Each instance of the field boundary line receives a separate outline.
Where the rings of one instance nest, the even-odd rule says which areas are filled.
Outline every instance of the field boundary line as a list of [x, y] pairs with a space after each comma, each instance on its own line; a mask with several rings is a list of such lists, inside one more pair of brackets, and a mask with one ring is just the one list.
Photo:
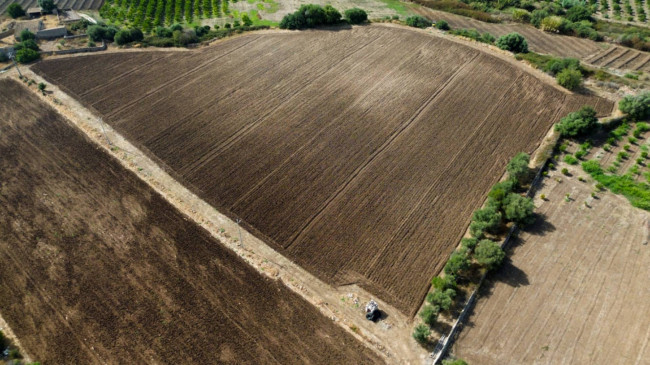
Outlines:
[[413, 123], [429, 104], [441, 94], [456, 78], [465, 68], [469, 64], [482, 54], [478, 51], [474, 56], [462, 65], [443, 83], [441, 87], [432, 94], [415, 112], [405, 123], [389, 136], [387, 140], [372, 153], [346, 180], [332, 195], [329, 199], [324, 202], [314, 216], [307, 221], [291, 240], [286, 247], [286, 250], [303, 237], [307, 230], [309, 230], [321, 215], [337, 197], [339, 197], [361, 173], [378, 156], [400, 135]]
[[[396, 308], [358, 286], [338, 287], [329, 285], [281, 254], [250, 231], [241, 227], [233, 220], [200, 198], [168, 173], [157, 163], [108, 125], [106, 132], [111, 135], [114, 146], [119, 148], [112, 150], [103, 137], [96, 112], [85, 106], [54, 84], [47, 84], [52, 94], [42, 95], [33, 87], [27, 88], [63, 116], [72, 126], [88, 137], [93, 144], [101, 148], [125, 168], [133, 173], [182, 214], [204, 229], [222, 245], [240, 257], [267, 280], [278, 281], [313, 306], [323, 315], [390, 364], [395, 363], [419, 364], [425, 361], [427, 351], [412, 341], [398, 343], [395, 338], [410, 338], [411, 321]], [[362, 304], [374, 298], [382, 309], [393, 318], [387, 328], [365, 319], [362, 309], [340, 299], [353, 294]], [[38, 82], [48, 81], [28, 68], [23, 74]], [[122, 153], [126, 148], [141, 154], [129, 156]], [[17, 72], [6, 73], [6, 77], [17, 77]], [[240, 227], [242, 235], [242, 242], [236, 232]]]

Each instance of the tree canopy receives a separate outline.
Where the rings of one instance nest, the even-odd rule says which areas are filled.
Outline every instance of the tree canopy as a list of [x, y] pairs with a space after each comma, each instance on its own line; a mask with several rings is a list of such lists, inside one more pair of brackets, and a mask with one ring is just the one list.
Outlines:
[[577, 137], [591, 132], [597, 125], [598, 121], [596, 117], [596, 112], [591, 106], [585, 106], [576, 112], [570, 113], [565, 117], [561, 119], [556, 125], [554, 129], [560, 133], [562, 137]]
[[475, 257], [478, 262], [482, 265], [486, 267], [490, 270], [497, 268], [501, 263], [505, 257], [505, 253], [498, 244], [490, 240], [484, 239], [479, 242], [476, 248], [475, 253]]
[[8, 6], [6, 11], [8, 15], [14, 19], [25, 15], [25, 12], [21, 5], [17, 3], [13, 3]]
[[650, 117], [650, 92], [646, 92], [636, 96], [627, 96], [622, 99], [619, 103], [619, 110], [637, 120], [642, 120]]
[[523, 36], [519, 33], [513, 32], [499, 37], [496, 41], [496, 45], [501, 49], [513, 52], [514, 53], [528, 53], [528, 46], [527, 42]]
[[279, 27], [282, 29], [299, 29], [312, 28], [325, 25], [333, 25], [341, 22], [341, 13], [330, 5], [322, 7], [320, 5], [310, 4], [303, 4], [296, 12], [285, 15], [280, 23]]

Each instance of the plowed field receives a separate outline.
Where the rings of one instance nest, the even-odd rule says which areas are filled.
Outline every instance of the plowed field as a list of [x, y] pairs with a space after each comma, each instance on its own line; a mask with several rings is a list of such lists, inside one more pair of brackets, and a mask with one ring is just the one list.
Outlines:
[[188, 220], [130, 172], [91, 143], [50, 108], [16, 82], [0, 79], [0, 239], [0, 312], [31, 356], [45, 364], [146, 364], [271, 363], [282, 364], [305, 363], [378, 363], [380, 359], [282, 284], [263, 278], [241, 259]]
[[[593, 182], [579, 182], [578, 177], [587, 177], [580, 167], [562, 164], [546, 179], [539, 193], [547, 195], [547, 201], [537, 201], [538, 211], [545, 217], [527, 232], [522, 233], [510, 256], [511, 260], [504, 265], [489, 282], [454, 346], [453, 352], [472, 364], [498, 365], [507, 364], [630, 364], [646, 365], [650, 363], [650, 309], [648, 279], [650, 275], [650, 213], [632, 207], [624, 197], [608, 192], [598, 194], [597, 199], [590, 197], [595, 188]], [[572, 173], [571, 177], [564, 176], [558, 171], [566, 167]], [[567, 203], [564, 198], [569, 193], [572, 200]], [[561, 178], [564, 182], [558, 183], [555, 178]]]
[[35, 71], [58, 84], [106, 117], [105, 121], [168, 167], [173, 174], [221, 211], [239, 217], [280, 252], [335, 286], [355, 282], [407, 313], [414, 313], [425, 295], [430, 277], [438, 272], [467, 227], [471, 211], [480, 205], [490, 187], [503, 173], [507, 160], [520, 151], [532, 152], [555, 120], [585, 103], [595, 105], [602, 115], [610, 113], [613, 103], [599, 98], [572, 95], [545, 84], [516, 65], [481, 51], [417, 31], [379, 26], [369, 26], [337, 31], [315, 31], [246, 35], [193, 52], [125, 53], [54, 59], [35, 65]]

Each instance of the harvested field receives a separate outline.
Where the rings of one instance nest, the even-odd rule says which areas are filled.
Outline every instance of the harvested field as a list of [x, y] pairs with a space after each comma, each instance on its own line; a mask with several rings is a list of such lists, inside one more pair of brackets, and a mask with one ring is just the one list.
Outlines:
[[263, 278], [246, 263], [201, 228], [190, 222], [144, 183], [91, 143], [53, 110], [16, 82], [0, 79], [0, 182], [0, 312], [18, 337], [27, 353], [44, 364], [205, 363], [379, 363], [380, 359], [281, 283]]
[[[624, 197], [609, 192], [599, 193], [595, 199], [590, 196], [594, 189], [594, 182], [579, 182], [578, 177], [590, 178], [579, 166], [570, 166], [563, 163], [544, 182], [539, 194], [545, 194], [548, 201], [537, 200], [538, 210], [545, 218], [522, 234], [510, 253], [511, 258], [486, 284], [474, 310], [453, 348], [454, 354], [474, 364], [650, 364], [650, 290], [647, 285], [650, 274], [650, 213], [632, 207]], [[566, 166], [573, 176], [567, 177], [558, 172]], [[563, 200], [570, 193], [571, 202]]]
[[[101, 7], [105, 0], [59, 0], [54, 2], [56, 3], [58, 9], [88, 10], [97, 10]], [[0, 14], [4, 14], [8, 6], [14, 2], [20, 4], [22, 8], [26, 10], [30, 7], [38, 7], [38, 0], [0, 0]]]
[[410, 315], [415, 313], [427, 290], [429, 279], [438, 272], [466, 229], [471, 212], [481, 204], [490, 186], [502, 176], [507, 160], [519, 151], [532, 151], [555, 120], [585, 104], [593, 104], [602, 115], [611, 112], [612, 103], [604, 99], [568, 94], [537, 79], [518, 65], [466, 46], [414, 30], [373, 25], [343, 30], [249, 34], [192, 52], [134, 52], [53, 59], [35, 65], [33, 69], [64, 88], [100, 113], [117, 130], [161, 162], [180, 180], [221, 211], [242, 218], [249, 228], [268, 241], [275, 249], [333, 285], [357, 283]]

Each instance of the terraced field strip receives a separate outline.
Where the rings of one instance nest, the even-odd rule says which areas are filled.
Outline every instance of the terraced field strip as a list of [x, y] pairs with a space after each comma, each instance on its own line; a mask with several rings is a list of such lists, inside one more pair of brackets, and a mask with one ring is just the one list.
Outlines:
[[96, 146], [58, 114], [16, 81], [1, 79], [0, 84], [0, 152], [0, 177], [3, 182], [0, 200], [0, 312], [33, 359], [52, 364], [157, 363], [339, 363], [383, 363], [380, 358], [279, 282], [263, 277], [205, 230], [190, 221], [141, 180]]
[[[120, 54], [131, 62], [119, 72], [102, 72], [109, 64], [100, 55], [54, 59], [35, 65], [33, 69], [66, 89], [105, 116], [105, 121], [168, 169], [171, 174], [220, 211], [243, 220], [247, 228], [282, 253], [331, 285], [358, 284], [410, 316], [415, 312], [427, 290], [430, 277], [437, 273], [466, 227], [471, 211], [479, 205], [488, 189], [500, 176], [507, 160], [519, 151], [532, 151], [557, 116], [591, 103], [604, 115], [611, 111], [612, 103], [598, 98], [570, 95], [531, 76], [518, 65], [456, 43], [411, 29], [375, 25], [335, 31], [326, 30], [241, 36], [194, 52], [182, 52], [141, 68], [150, 58], [145, 51]], [[78, 64], [92, 65], [77, 84], [67, 72]]]
[[[538, 211], [543, 218], [526, 232], [522, 233], [512, 249], [509, 261], [485, 285], [474, 311], [453, 347], [453, 354], [475, 364], [549, 364], [568, 363], [591, 364], [647, 364], [650, 357], [650, 304], [647, 299], [650, 293], [645, 281], [650, 275], [650, 214], [632, 207], [625, 198], [609, 192], [597, 194], [597, 198], [592, 198], [593, 182], [580, 182], [577, 177], [586, 177], [580, 166], [568, 166], [562, 163], [543, 183], [540, 193], [547, 197], [546, 201], [537, 200]], [[564, 176], [559, 171], [566, 166], [570, 171], [571, 177]], [[566, 194], [570, 194], [570, 202], [565, 201]]]
[[614, 46], [597, 54], [585, 60], [586, 63], [601, 67], [605, 67], [626, 70], [635, 70], [650, 71], [647, 60], [650, 60], [650, 55], [649, 53], [623, 47]]
[[[59, 0], [55, 3], [59, 9], [87, 10], [98, 10], [103, 4], [104, 0]], [[37, 0], [2, 0], [0, 3], [0, 14], [4, 14], [8, 6], [14, 2], [19, 4], [25, 10], [30, 7], [37, 7], [38, 5]]]

